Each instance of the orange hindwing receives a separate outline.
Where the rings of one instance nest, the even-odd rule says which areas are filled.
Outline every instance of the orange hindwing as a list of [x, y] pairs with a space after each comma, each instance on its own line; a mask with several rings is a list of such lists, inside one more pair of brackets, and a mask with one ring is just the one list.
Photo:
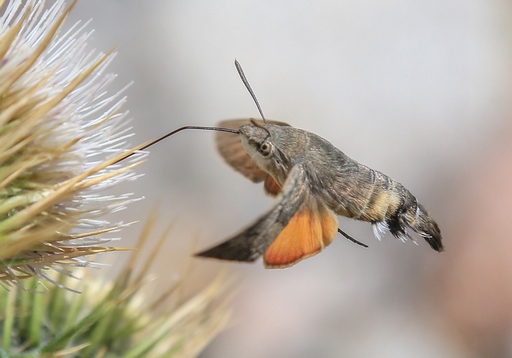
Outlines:
[[315, 204], [313, 208], [309, 207], [305, 207], [297, 212], [291, 219], [287, 225], [264, 253], [264, 264], [266, 268], [283, 268], [291, 266], [304, 259], [316, 254], [332, 242], [337, 232], [337, 220], [333, 212], [323, 207], [319, 209]]
[[281, 188], [272, 177], [273, 176], [268, 175], [264, 182], [264, 189], [266, 193], [267, 194], [273, 197], [277, 196], [282, 190]]

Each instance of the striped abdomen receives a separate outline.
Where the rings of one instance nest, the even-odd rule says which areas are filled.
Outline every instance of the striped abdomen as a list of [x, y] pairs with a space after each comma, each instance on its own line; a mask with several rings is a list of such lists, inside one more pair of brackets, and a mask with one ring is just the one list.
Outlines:
[[358, 220], [373, 223], [375, 235], [380, 238], [379, 232], [388, 229], [396, 237], [402, 239], [411, 238], [406, 230], [408, 226], [425, 239], [434, 250], [439, 251], [443, 250], [442, 240], [440, 230], [437, 224], [429, 215], [425, 209], [409, 191], [401, 184], [382, 173], [355, 162], [344, 170], [343, 169], [336, 186], [339, 188], [330, 194], [338, 197], [337, 204], [333, 209], [337, 214]]

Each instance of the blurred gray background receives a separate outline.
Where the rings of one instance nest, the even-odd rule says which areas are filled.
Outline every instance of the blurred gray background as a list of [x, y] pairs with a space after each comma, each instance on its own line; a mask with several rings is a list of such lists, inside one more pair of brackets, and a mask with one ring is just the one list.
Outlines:
[[[191, 273], [191, 293], [214, 277], [214, 273], [227, 265], [241, 283], [233, 305], [235, 312], [233, 324], [208, 347], [202, 357], [512, 357], [512, 275], [510, 234], [512, 134], [510, 122], [512, 65], [512, 5], [509, 1], [481, 0], [404, 1], [400, 0], [243, 1], [81, 0], [66, 23], [93, 18], [91, 46], [104, 52], [119, 44], [118, 55], [109, 69], [119, 75], [112, 92], [134, 80], [126, 94], [135, 135], [132, 144], [152, 139], [182, 125], [214, 125], [221, 119], [259, 116], [234, 67], [233, 60], [239, 59], [267, 117], [280, 120], [323, 136], [353, 158], [402, 182], [427, 208], [442, 228], [446, 252], [438, 255], [423, 241], [402, 243], [387, 234], [381, 242], [376, 241], [369, 225], [340, 218], [339, 227], [371, 247], [365, 250], [340, 237], [322, 253], [286, 270], [264, 270], [260, 262], [248, 265], [193, 259]], [[172, 233], [153, 269], [163, 280], [182, 273], [190, 261], [190, 252], [216, 244], [250, 223], [272, 203], [260, 188], [234, 172], [216, 155], [212, 132], [183, 132], [151, 149], [148, 161], [137, 170], [145, 176], [116, 190], [146, 197], [112, 219], [142, 222], [123, 231], [124, 246], [133, 245], [150, 211], [159, 203], [160, 211], [159, 230], [174, 222]]]

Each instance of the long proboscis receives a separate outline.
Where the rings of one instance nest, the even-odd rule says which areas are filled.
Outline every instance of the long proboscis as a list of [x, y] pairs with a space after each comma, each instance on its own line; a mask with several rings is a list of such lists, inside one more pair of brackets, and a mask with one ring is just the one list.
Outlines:
[[146, 149], [171, 136], [181, 131], [190, 129], [201, 130], [208, 130], [226, 132], [235, 134], [239, 134], [238, 130], [234, 129], [219, 127], [215, 127], [193, 126], [184, 126], [170, 132], [156, 139], [149, 142], [137, 150], [137, 151], [130, 154], [114, 163], [115, 164], [128, 158], [135, 154], [135, 153]]

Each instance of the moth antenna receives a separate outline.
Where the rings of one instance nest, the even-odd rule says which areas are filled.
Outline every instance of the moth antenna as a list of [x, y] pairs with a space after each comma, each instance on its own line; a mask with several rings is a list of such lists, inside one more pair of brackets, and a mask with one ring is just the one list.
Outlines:
[[[184, 126], [170, 132], [154, 140], [150, 141], [146, 144], [137, 150], [138, 151], [144, 150], [171, 136], [181, 131], [190, 129], [203, 130], [210, 130], [226, 132], [236, 134], [240, 133], [238, 130], [234, 129], [219, 127], [215, 127], [193, 126]], [[112, 164], [118, 163], [130, 157], [136, 153], [136, 152], [132, 152], [134, 153], [129, 154]]]
[[271, 137], [271, 134], [269, 130], [264, 126], [263, 126], [255, 121], [254, 119], [250, 119], [250, 121], [253, 125], [266, 131], [268, 135], [268, 137]]
[[259, 103], [247, 79], [241, 66], [239, 62], [235, 59], [235, 66], [242, 81], [249, 92], [255, 103], [264, 123], [266, 124], [266, 119], [263, 113]]

